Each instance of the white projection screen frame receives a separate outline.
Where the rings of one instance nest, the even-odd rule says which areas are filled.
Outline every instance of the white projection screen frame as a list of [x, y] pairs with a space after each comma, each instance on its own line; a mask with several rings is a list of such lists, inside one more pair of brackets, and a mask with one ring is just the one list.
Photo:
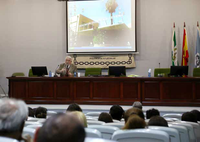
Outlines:
[[136, 43], [136, 1], [134, 0], [77, 0], [69, 1], [67, 3], [67, 47], [67, 53], [72, 54], [106, 54], [106, 53], [110, 54], [114, 53], [115, 54], [123, 54], [137, 52]]

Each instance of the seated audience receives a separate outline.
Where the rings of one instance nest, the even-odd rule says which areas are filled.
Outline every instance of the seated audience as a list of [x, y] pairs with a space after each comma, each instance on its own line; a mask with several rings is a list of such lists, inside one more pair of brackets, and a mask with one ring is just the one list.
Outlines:
[[145, 128], [146, 124], [144, 120], [145, 119], [143, 119], [137, 115], [136, 114], [132, 114], [128, 119], [125, 125], [122, 129], [132, 129]]
[[195, 115], [191, 112], [186, 112], [182, 114], [181, 120], [184, 121], [193, 122], [197, 123], [197, 119]]
[[82, 112], [82, 111], [81, 107], [77, 104], [75, 103], [73, 103], [69, 105], [66, 111], [78, 111]]
[[149, 119], [154, 116], [160, 116], [160, 112], [156, 109], [153, 108], [146, 111], [146, 119]]
[[87, 127], [87, 120], [84, 114], [85, 113], [83, 113], [79, 111], [72, 111], [74, 112], [70, 112], [77, 118], [78, 118], [78, 120], [82, 123], [84, 127]]
[[110, 109], [109, 113], [113, 119], [121, 121], [122, 118], [124, 114], [124, 111], [122, 107], [118, 105], [113, 105]]
[[113, 122], [112, 118], [109, 113], [102, 112], [99, 116], [98, 121], [102, 121], [106, 123], [108, 123]]
[[137, 108], [131, 108], [129, 109], [125, 112], [124, 117], [125, 123], [126, 123], [130, 115], [135, 114], [136, 114], [144, 120], [144, 115], [141, 109]]
[[25, 121], [27, 119], [28, 115], [28, 109], [24, 101], [13, 99], [0, 99], [0, 136], [5, 137], [16, 139], [20, 141], [23, 140], [26, 142], [30, 141], [31, 139], [31, 137], [27, 138], [28, 139], [22, 138], [22, 134]]
[[46, 118], [47, 114], [47, 109], [43, 107], [38, 107], [35, 111], [35, 117], [38, 118]]
[[200, 122], [200, 112], [197, 110], [192, 110], [191, 113], [193, 113], [196, 117], [198, 122], [199, 120]]
[[37, 129], [37, 131], [35, 135], [35, 142], [84, 142], [85, 137], [86, 135], [85, 130], [83, 126], [77, 118], [75, 117], [70, 113], [63, 114], [59, 113], [59, 114], [54, 115], [48, 119], [46, 121], [41, 128]]
[[34, 117], [35, 116], [35, 112], [34, 109], [33, 109], [30, 107], [28, 107], [28, 116], [30, 117]]
[[154, 116], [152, 117], [151, 117], [148, 123], [149, 126], [159, 126], [168, 127], [168, 122], [162, 117], [158, 116]]
[[138, 101], [135, 101], [132, 106], [132, 107], [141, 109], [142, 111], [142, 103]]

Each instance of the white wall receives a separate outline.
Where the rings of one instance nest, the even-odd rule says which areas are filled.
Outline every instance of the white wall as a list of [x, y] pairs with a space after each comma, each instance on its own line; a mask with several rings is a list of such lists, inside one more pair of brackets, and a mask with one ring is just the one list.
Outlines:
[[[66, 6], [65, 2], [59, 2], [56, 0], [0, 0], [0, 83], [7, 92], [8, 81], [7, 81], [6, 77], [17, 71], [25, 72], [27, 76], [29, 68], [33, 65], [46, 65], [51, 70], [55, 70], [56, 66], [63, 61], [66, 55]], [[189, 52], [190, 56], [189, 62], [190, 68], [190, 76], [193, 66], [194, 54], [194, 50], [196, 39], [196, 22], [200, 20], [200, 0], [137, 0], [137, 47], [140, 54], [135, 56], [136, 68], [127, 70], [127, 74], [137, 74], [147, 76], [148, 67], [153, 69], [159, 66], [159, 62], [161, 67], [169, 67], [171, 64], [171, 59], [170, 55], [171, 47], [172, 23], [176, 21], [177, 33], [177, 39], [179, 51], [179, 63], [181, 60], [182, 32], [183, 32], [183, 22], [186, 22], [188, 37]], [[81, 70], [82, 74], [85, 72]], [[0, 94], [2, 92], [0, 88]]]

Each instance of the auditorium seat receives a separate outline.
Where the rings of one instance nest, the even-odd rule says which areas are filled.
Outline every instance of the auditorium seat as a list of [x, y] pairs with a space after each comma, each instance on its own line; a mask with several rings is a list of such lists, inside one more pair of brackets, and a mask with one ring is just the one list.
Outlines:
[[25, 121], [25, 127], [28, 125], [41, 125], [41, 123], [37, 122], [35, 122]]
[[86, 137], [84, 141], [85, 142], [115, 142], [117, 141], [103, 139], [97, 138], [92, 138]]
[[20, 142], [18, 140], [10, 138], [4, 137], [2, 137], [0, 135], [0, 142]]
[[35, 133], [36, 130], [32, 128], [24, 127], [23, 130], [22, 135], [30, 135], [33, 140]]
[[86, 116], [96, 117], [100, 117], [98, 116], [102, 113], [100, 112], [90, 112], [86, 113]]
[[169, 134], [170, 140], [170, 142], [180, 142], [180, 138], [179, 133], [176, 129], [167, 127], [155, 126], [150, 126], [147, 128], [152, 129], [160, 131], [163, 131]]
[[168, 74], [170, 74], [170, 68], [155, 68], [154, 71], [154, 77], [158, 77], [158, 74], [164, 74], [164, 77], [168, 77]]
[[37, 77], [37, 75], [33, 75], [32, 69], [29, 69], [29, 71], [28, 76], [31, 77]]
[[96, 129], [101, 132], [102, 136], [102, 138], [107, 139], [111, 139], [111, 138], [113, 134], [116, 130], [119, 130], [119, 128], [113, 126], [99, 125], [89, 125], [88, 128]]
[[182, 123], [187, 124], [189, 124], [193, 126], [195, 136], [197, 140], [197, 142], [200, 142], [200, 125], [197, 123], [185, 121], [177, 121], [177, 123], [181, 123], [182, 125]]
[[180, 141], [183, 142], [189, 142], [190, 141], [189, 138], [189, 133], [186, 127], [185, 126], [181, 126], [170, 124], [167, 125], [171, 128], [175, 128], [174, 129], [178, 130], [180, 138]]
[[85, 72], [85, 76], [90, 76], [97, 75], [101, 75], [101, 70], [102, 72], [101, 68], [86, 68]]
[[180, 120], [181, 120], [182, 114], [176, 113], [167, 113], [169, 114], [164, 114], [163, 117], [166, 118], [176, 118]]
[[28, 125], [25, 127], [30, 128], [37, 129], [38, 127], [42, 127], [42, 124], [39, 124], [35, 125]]
[[189, 133], [189, 136], [190, 142], [197, 142], [195, 135], [193, 126], [191, 124], [181, 123], [173, 122], [172, 125], [185, 126], [187, 129]]
[[115, 131], [112, 137], [112, 140], [115, 140], [119, 142], [134, 142], [132, 141], [139, 142], [169, 142], [169, 136], [166, 132], [162, 131], [155, 130], [151, 129], [137, 129], [133, 130], [121, 130]]
[[96, 129], [89, 128], [85, 128], [86, 136], [87, 137], [98, 138], [102, 138], [101, 132]]
[[118, 127], [120, 129], [124, 127], [124, 122], [121, 122], [117, 123], [106, 123], [102, 125], [111, 126]]
[[87, 119], [87, 124], [90, 125], [102, 125], [106, 123], [101, 121], [88, 120]]
[[200, 77], [200, 68], [194, 68], [193, 71], [193, 77]]

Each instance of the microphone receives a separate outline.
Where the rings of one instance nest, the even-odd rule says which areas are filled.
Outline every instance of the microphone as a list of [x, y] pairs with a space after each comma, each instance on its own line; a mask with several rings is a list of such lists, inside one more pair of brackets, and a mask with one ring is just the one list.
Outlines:
[[57, 73], [56, 72], [56, 71], [60, 65], [58, 65], [55, 70], [55, 74], [54, 77], [58, 77]]

